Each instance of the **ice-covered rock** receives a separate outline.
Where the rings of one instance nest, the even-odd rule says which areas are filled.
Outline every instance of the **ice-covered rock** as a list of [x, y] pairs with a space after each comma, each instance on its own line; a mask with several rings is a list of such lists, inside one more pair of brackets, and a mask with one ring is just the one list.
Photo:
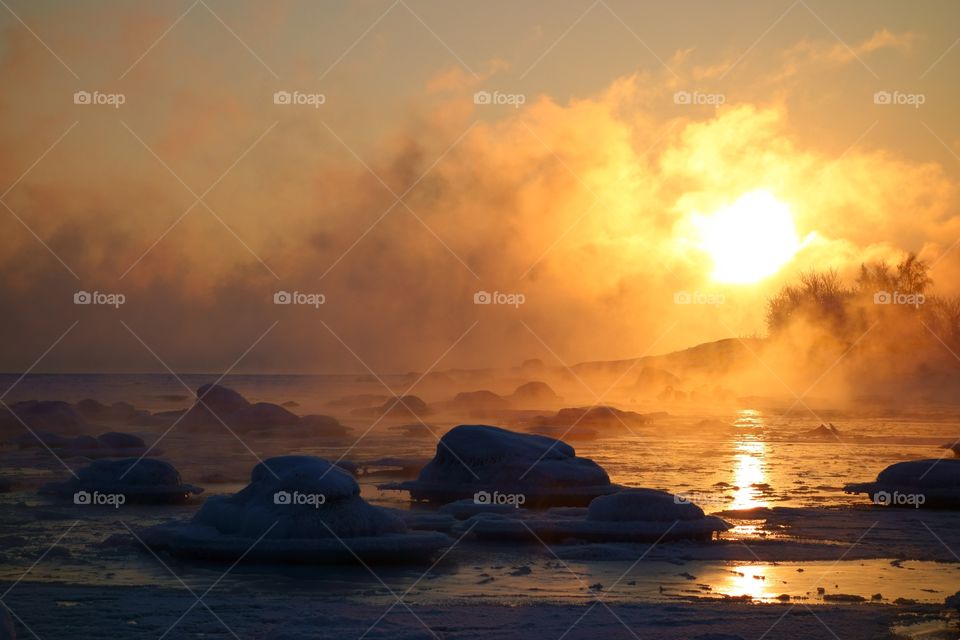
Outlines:
[[250, 402], [238, 392], [234, 390], [218, 384], [211, 383], [202, 385], [197, 391], [197, 397], [205, 406], [219, 415], [223, 416], [227, 416], [250, 406]]
[[543, 403], [553, 403], [557, 402], [561, 399], [550, 386], [541, 381], [531, 381], [526, 383], [519, 385], [510, 396], [511, 399], [520, 404]]
[[510, 404], [508, 400], [497, 394], [488, 390], [479, 390], [477, 391], [461, 392], [456, 394], [450, 405], [452, 408], [469, 410], [476, 409], [504, 409], [509, 408]]
[[406, 395], [394, 398], [390, 398], [377, 407], [354, 409], [351, 414], [361, 417], [397, 417], [406, 418], [426, 415], [430, 413], [430, 409], [426, 402], [417, 396], [411, 395]]
[[881, 471], [874, 482], [847, 484], [843, 490], [848, 493], [863, 493], [869, 495], [874, 503], [881, 506], [956, 509], [960, 509], [960, 459], [950, 458], [906, 461], [894, 464]]
[[157, 526], [145, 532], [144, 539], [149, 545], [181, 555], [208, 558], [232, 559], [247, 555], [251, 560], [304, 563], [355, 562], [358, 558], [365, 562], [405, 562], [425, 560], [452, 541], [448, 536], [438, 533], [411, 531], [393, 511], [372, 505], [361, 498], [359, 485], [348, 473], [323, 459], [309, 456], [289, 455], [269, 459], [254, 467], [249, 485], [235, 495], [210, 497], [191, 521]]
[[65, 498], [73, 497], [76, 503], [78, 493], [109, 495], [124, 495], [124, 503], [175, 503], [187, 501], [192, 495], [200, 493], [202, 489], [182, 482], [179, 472], [169, 463], [162, 460], [129, 458], [120, 460], [99, 460], [78, 471], [75, 477], [63, 482], [50, 483], [41, 488], [40, 493]]
[[32, 433], [25, 433], [9, 440], [8, 443], [21, 449], [42, 448], [49, 448], [53, 449], [62, 448], [74, 440], [71, 438], [47, 431], [35, 431]]
[[243, 408], [227, 416], [228, 424], [243, 429], [249, 429], [270, 428], [288, 426], [297, 423], [299, 419], [296, 415], [279, 405], [265, 402], [259, 402]]
[[8, 405], [8, 409], [0, 409], [0, 429], [9, 430], [23, 430], [23, 423], [33, 430], [42, 430], [65, 433], [75, 433], [83, 431], [87, 425], [85, 420], [71, 404], [61, 401], [45, 401], [29, 400]]
[[652, 422], [651, 418], [643, 414], [630, 411], [621, 410], [611, 406], [581, 407], [563, 408], [553, 416], [540, 416], [533, 420], [529, 430], [540, 432], [548, 428], [559, 428], [562, 434], [565, 429], [576, 428], [592, 429], [602, 433], [617, 432], [630, 432], [635, 429], [639, 429]]
[[435, 456], [423, 469], [416, 480], [385, 485], [381, 488], [409, 491], [413, 500], [445, 503], [474, 496], [478, 492], [500, 495], [523, 495], [525, 506], [585, 505], [596, 496], [615, 492], [619, 487], [610, 483], [607, 473], [592, 460], [578, 457], [572, 447], [564, 442], [543, 436], [519, 433], [488, 425], [460, 425], [447, 432], [438, 444]]
[[[234, 390], [218, 385], [206, 384], [197, 389], [197, 402], [182, 415], [175, 412], [166, 412], [162, 415], [171, 425], [178, 420], [187, 428], [216, 430], [224, 425], [235, 430], [262, 435], [272, 432], [286, 433], [294, 429], [305, 435], [320, 436], [341, 436], [351, 431], [331, 416], [319, 415], [298, 416], [280, 405], [267, 402], [252, 403]], [[153, 418], [159, 418], [161, 414], [155, 414]]]
[[71, 438], [41, 431], [34, 434], [25, 434], [14, 439], [10, 442], [22, 449], [49, 448], [63, 457], [80, 456], [90, 458], [123, 457], [140, 456], [147, 454], [160, 455], [160, 451], [156, 449], [150, 450], [141, 437], [131, 434], [116, 432], [108, 432], [96, 437], [83, 435]]
[[829, 425], [820, 424], [819, 426], [803, 433], [803, 436], [820, 439], [830, 439], [835, 440], [840, 438], [841, 432], [831, 422]]
[[110, 424], [122, 424], [126, 425], [133, 424], [140, 420], [149, 418], [149, 412], [138, 410], [131, 404], [124, 402], [118, 402], [108, 405], [102, 403], [96, 400], [87, 398], [76, 403], [75, 407], [79, 414], [87, 421], [91, 423]]
[[551, 509], [545, 512], [517, 512], [468, 520], [464, 526], [470, 526], [474, 535], [482, 538], [528, 540], [540, 539], [547, 542], [571, 540], [594, 542], [636, 542], [667, 541], [685, 539], [710, 540], [714, 534], [728, 530], [730, 525], [718, 517], [706, 516], [701, 508], [670, 493], [653, 489], [637, 488], [595, 498], [586, 509]]
[[368, 408], [381, 405], [391, 397], [380, 394], [353, 394], [325, 402], [325, 406], [333, 408], [347, 408], [351, 409], [358, 408]]
[[299, 418], [298, 422], [294, 425], [298, 434], [325, 437], [334, 437], [347, 435], [352, 429], [340, 423], [336, 418], [327, 415], [313, 414], [309, 414]]

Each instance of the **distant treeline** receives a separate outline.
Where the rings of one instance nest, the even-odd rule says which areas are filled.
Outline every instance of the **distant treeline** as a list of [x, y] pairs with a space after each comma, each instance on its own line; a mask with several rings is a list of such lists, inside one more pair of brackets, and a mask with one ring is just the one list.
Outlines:
[[768, 300], [766, 316], [767, 329], [772, 337], [802, 326], [823, 331], [843, 342], [856, 341], [867, 332], [876, 330], [876, 336], [885, 341], [895, 340], [911, 342], [913, 346], [929, 345], [960, 358], [960, 297], [945, 297], [934, 295], [928, 266], [912, 254], [893, 268], [885, 263], [863, 264], [853, 284], [846, 284], [835, 270], [802, 273], [797, 283], [784, 286], [778, 293]]

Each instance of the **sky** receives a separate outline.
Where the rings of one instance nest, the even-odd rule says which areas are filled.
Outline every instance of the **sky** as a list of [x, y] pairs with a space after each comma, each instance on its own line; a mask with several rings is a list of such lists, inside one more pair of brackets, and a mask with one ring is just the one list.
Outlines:
[[[0, 371], [400, 372], [430, 368], [508, 366], [533, 357], [557, 365], [657, 354], [724, 337], [763, 335], [764, 300], [804, 270], [833, 268], [848, 275], [869, 259], [896, 262], [912, 251], [931, 264], [938, 293], [957, 294], [960, 132], [954, 115], [960, 106], [960, 7], [954, 2], [627, 2], [623, 1], [475, 2], [424, 0], [262, 3], [216, 0], [151, 3], [4, 0], [0, 5], [0, 175], [0, 337]], [[748, 282], [719, 282], [716, 251], [704, 250], [703, 223], [756, 193], [786, 210], [798, 242], [789, 252], [756, 232], [756, 221], [721, 234], [722, 245], [756, 275], [761, 255], [777, 262], [773, 271]]]

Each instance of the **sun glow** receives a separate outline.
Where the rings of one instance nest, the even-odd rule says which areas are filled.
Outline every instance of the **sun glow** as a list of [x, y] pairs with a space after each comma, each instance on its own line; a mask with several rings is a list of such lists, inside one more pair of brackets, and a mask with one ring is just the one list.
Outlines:
[[733, 283], [753, 283], [775, 273], [785, 264], [790, 261], [801, 247], [789, 206], [765, 190], [756, 190], [743, 195], [730, 205], [719, 209], [707, 216], [696, 214], [691, 218], [698, 235], [698, 246], [711, 257], [714, 267], [712, 278], [718, 282]]

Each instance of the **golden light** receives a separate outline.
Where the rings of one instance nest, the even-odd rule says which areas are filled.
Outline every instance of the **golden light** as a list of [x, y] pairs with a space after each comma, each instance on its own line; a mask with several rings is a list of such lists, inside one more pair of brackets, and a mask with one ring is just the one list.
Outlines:
[[695, 214], [692, 219], [698, 237], [696, 245], [711, 257], [714, 267], [712, 278], [718, 282], [733, 283], [753, 283], [773, 274], [790, 261], [801, 247], [789, 206], [778, 199], [769, 191], [761, 189], [744, 194], [728, 206], [719, 209], [709, 216]]

